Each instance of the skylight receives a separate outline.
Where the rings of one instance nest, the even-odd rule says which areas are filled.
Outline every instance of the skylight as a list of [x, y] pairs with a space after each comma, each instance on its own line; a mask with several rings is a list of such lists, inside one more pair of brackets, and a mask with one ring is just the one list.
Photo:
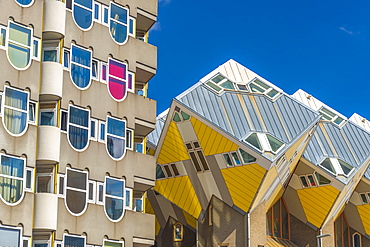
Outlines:
[[271, 135], [266, 133], [251, 133], [244, 141], [251, 145], [255, 148], [262, 152], [271, 152], [275, 154], [279, 152], [284, 145], [284, 143]]
[[233, 82], [232, 82], [227, 78], [219, 73], [211, 79], [206, 82], [205, 85], [207, 86], [218, 93], [221, 93], [224, 89], [231, 90], [235, 90], [235, 87]]
[[354, 168], [352, 166], [340, 159], [334, 158], [326, 158], [321, 162], [320, 166], [323, 167], [323, 168], [336, 176], [342, 175], [343, 176], [347, 176], [351, 173]]
[[279, 92], [271, 87], [264, 83], [260, 80], [256, 78], [249, 83], [249, 87], [251, 92], [260, 93], [267, 95], [268, 97], [272, 99], [276, 97], [279, 93]]
[[320, 116], [321, 114], [322, 119], [333, 122], [334, 123], [339, 126], [344, 122], [344, 119], [340, 117], [336, 114], [329, 110], [324, 107], [323, 107], [319, 110]]

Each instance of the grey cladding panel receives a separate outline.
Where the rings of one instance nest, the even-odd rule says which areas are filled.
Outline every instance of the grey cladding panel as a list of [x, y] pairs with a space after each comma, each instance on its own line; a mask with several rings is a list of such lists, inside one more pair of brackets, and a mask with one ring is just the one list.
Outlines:
[[[256, 111], [253, 106], [248, 96], [247, 95], [243, 95], [244, 104], [245, 104], [247, 110], [252, 122], [255, 131], [263, 131], [263, 128], [258, 116], [257, 115]], [[252, 130], [254, 129], [252, 128], [251, 128]]]
[[315, 134], [318, 136], [318, 140], [321, 144], [323, 149], [323, 153], [325, 156], [332, 157], [334, 156], [334, 153], [327, 140], [325, 137], [323, 132], [321, 128], [317, 126]]
[[250, 130], [249, 125], [246, 118], [239, 100], [238, 99], [236, 94], [234, 93], [230, 93], [226, 92], [228, 93], [224, 93], [221, 97], [223, 103], [225, 107], [226, 112], [230, 121], [233, 131], [234, 129], [235, 136], [239, 139], [241, 139]]
[[273, 105], [274, 103], [263, 95], [264, 96], [255, 96], [255, 99], [263, 120], [268, 132], [287, 143], [289, 143], [289, 141], [286, 135], [277, 113]]
[[317, 165], [323, 158], [324, 156], [319, 144], [315, 135], [314, 134], [311, 138], [309, 143], [306, 148], [305, 153], [307, 152], [308, 156], [305, 156], [310, 162]]
[[350, 145], [356, 157], [359, 162], [359, 164], [362, 164], [370, 154], [370, 137], [369, 133], [368, 133], [349, 121], [343, 126], [342, 131]]
[[339, 128], [333, 124], [331, 123], [325, 123], [324, 126], [333, 145], [339, 157], [339, 158], [343, 159], [351, 165], [357, 167], [358, 165], [351, 153], [343, 137]]
[[165, 123], [161, 120], [157, 120], [156, 123], [155, 129], [147, 136], [149, 142], [156, 146], [157, 145], [163, 128], [164, 124]]

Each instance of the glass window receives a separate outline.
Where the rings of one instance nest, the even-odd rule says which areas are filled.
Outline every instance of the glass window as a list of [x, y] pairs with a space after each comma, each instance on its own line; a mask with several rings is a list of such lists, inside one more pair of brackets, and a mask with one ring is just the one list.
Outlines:
[[123, 241], [118, 241], [104, 240], [104, 247], [123, 247], [124, 243]]
[[354, 235], [353, 233], [353, 247], [361, 247], [362, 245], [361, 239], [361, 235], [359, 233], [355, 233]]
[[252, 134], [244, 140], [259, 150], [262, 151], [262, 147], [256, 133], [252, 133]]
[[129, 129], [126, 129], [126, 148], [130, 150], [133, 150], [133, 130]]
[[181, 223], [177, 222], [174, 226], [174, 241], [182, 241], [183, 239], [183, 225]]
[[366, 196], [366, 194], [360, 194], [361, 199], [364, 204], [368, 204], [368, 200]]
[[85, 237], [79, 236], [64, 235], [64, 247], [85, 247], [86, 243], [86, 241]]
[[165, 178], [165, 176], [161, 166], [158, 164], [157, 163], [156, 170], [156, 179]]
[[21, 236], [21, 228], [0, 227], [0, 246], [20, 246]]
[[0, 26], [0, 47], [5, 47], [6, 41], [6, 27], [4, 26]]
[[277, 152], [283, 145], [284, 143], [280, 141], [274, 137], [268, 134], [266, 134], [267, 138], [268, 141], [270, 145], [273, 152]]
[[17, 0], [15, 1], [23, 7], [27, 7], [32, 5], [34, 0]]
[[97, 2], [94, 2], [94, 20], [98, 21], [96, 22], [101, 22], [101, 4]]
[[123, 101], [125, 98], [127, 94], [127, 64], [113, 59], [109, 57], [108, 66], [108, 90], [112, 98], [117, 101]]
[[206, 85], [218, 93], [220, 93], [224, 89], [235, 90], [235, 88], [234, 83], [227, 79], [227, 78], [220, 74], [217, 74], [217, 75], [205, 83], [205, 85]]
[[289, 213], [286, 207], [284, 200], [281, 198], [269, 209], [266, 215], [267, 219], [266, 221], [267, 227], [267, 235], [274, 237], [285, 239], [289, 239]]
[[65, 178], [63, 174], [59, 174], [58, 177], [59, 177], [58, 186], [58, 195], [63, 196], [64, 196], [64, 182]]
[[40, 118], [39, 125], [43, 125], [56, 126], [56, 102], [48, 103], [44, 102], [46, 103], [40, 103], [40, 115], [39, 113]]
[[175, 176], [179, 176], [180, 175], [178, 170], [176, 164], [171, 164], [171, 167]]
[[131, 210], [132, 208], [132, 199], [133, 195], [132, 191], [134, 191], [130, 188], [126, 188], [125, 193], [125, 202], [126, 202], [125, 204], [126, 208]]
[[66, 2], [66, 8], [70, 10], [72, 10], [72, 0], [68, 0], [64, 1]]
[[34, 38], [33, 41], [33, 53], [32, 57], [37, 60], [39, 60], [40, 46], [40, 39], [36, 38]]
[[84, 109], [70, 105], [69, 104], [68, 125], [68, 129], [67, 133], [69, 142], [72, 147], [76, 150], [78, 151], [82, 151], [86, 148], [87, 148], [89, 141], [89, 135], [90, 115], [90, 111], [86, 109]]
[[98, 80], [99, 80], [98, 69], [99, 68], [98, 65], [99, 64], [98, 60], [94, 59], [92, 61], [92, 78]]
[[251, 163], [256, 161], [256, 158], [251, 155], [242, 149], [239, 148], [239, 152], [242, 158], [244, 164]]
[[106, 124], [107, 128], [106, 135], [106, 146], [108, 153], [113, 159], [118, 160], [122, 158], [125, 154], [126, 148], [125, 138], [126, 128], [126, 121], [114, 118], [107, 116], [107, 120]]
[[[34, 123], [35, 123], [35, 106], [36, 104], [32, 102], [30, 102], [29, 105], [29, 112], [28, 110], [29, 116], [29, 122]], [[1, 101], [1, 96], [0, 99]], [[1, 107], [1, 103], [0, 105]]]
[[96, 186], [96, 182], [94, 181], [88, 181], [88, 202], [93, 203], [95, 202], [95, 194], [96, 194], [95, 190]]
[[123, 180], [106, 177], [105, 182], [105, 204], [104, 204], [106, 215], [113, 221], [118, 221], [123, 217], [125, 208], [124, 205], [124, 201], [125, 181]]
[[71, 53], [71, 64], [70, 73], [71, 79], [74, 84], [78, 89], [83, 90], [87, 89], [90, 86], [92, 74], [92, 54], [91, 50], [76, 46], [76, 45], [72, 44]]
[[31, 49], [32, 29], [22, 26], [12, 22], [9, 22], [8, 50], [7, 55], [10, 62], [16, 69], [26, 69], [30, 65], [31, 57]]
[[99, 141], [101, 142], [105, 142], [105, 122], [99, 121]]
[[331, 181], [325, 177], [320, 174], [315, 172], [314, 174], [319, 185], [326, 185], [331, 183]]
[[300, 176], [300, 179], [303, 187], [305, 188], [309, 187], [309, 185], [305, 176]]
[[236, 152], [231, 152], [231, 156], [233, 160], [235, 165], [240, 165], [241, 163], [239, 158]]
[[134, 36], [134, 25], [135, 19], [131, 18], [129, 18], [129, 34], [132, 36]]
[[77, 26], [83, 30], [86, 31], [92, 27], [93, 21], [93, 0], [73, 0], [72, 11], [73, 18]]
[[135, 74], [131, 72], [128, 72], [128, 91], [134, 92], [134, 85], [135, 83], [134, 78]]
[[109, 7], [104, 5], [102, 7], [102, 23], [106, 25], [108, 25], [109, 19], [108, 21], [109, 17]]
[[28, 110], [29, 102], [28, 104], [29, 94], [25, 91], [21, 91], [5, 86], [5, 90], [3, 96], [5, 97], [4, 101], [3, 110], [2, 109], [3, 116], [2, 120], [4, 125], [8, 132], [16, 136], [20, 136], [23, 135], [27, 128], [28, 122]]
[[87, 206], [87, 202], [88, 174], [86, 171], [81, 171], [67, 168], [66, 177], [66, 192], [65, 203], [67, 208], [74, 216], [78, 216], [82, 214], [85, 210]]
[[70, 53], [69, 49], [65, 48], [63, 50], [63, 65], [65, 69], [69, 69], [70, 65]]
[[316, 182], [313, 176], [311, 175], [307, 175], [308, 180], [311, 186], [312, 187], [313, 187], [317, 186]]
[[23, 196], [24, 181], [25, 165], [25, 159], [12, 157], [4, 154], [0, 154], [1, 163], [0, 166], [0, 194], [3, 201], [10, 204], [14, 204], [20, 201]]
[[32, 186], [33, 174], [32, 176], [33, 172], [33, 169], [31, 168], [26, 168], [26, 183], [25, 188], [27, 191], [31, 191], [32, 190]]
[[227, 165], [227, 166], [232, 167], [233, 165], [233, 164], [230, 157], [228, 153], [224, 153], [226, 154], [223, 154], [223, 156]]
[[43, 53], [42, 60], [45, 61], [55, 62], [59, 62], [59, 40], [46, 40], [48, 41], [43, 41], [43, 48], [42, 46]]
[[107, 81], [107, 75], [108, 65], [105, 63], [101, 62], [101, 67], [100, 80], [101, 82], [106, 83]]
[[339, 159], [338, 160], [339, 164], [342, 169], [342, 170], [345, 175], [349, 175], [349, 174], [352, 170], [354, 168], [345, 162]]
[[329, 158], [326, 158], [320, 165], [325, 168], [329, 171], [334, 174], [336, 174], [336, 171]]
[[61, 120], [60, 125], [60, 127], [62, 131], [67, 131], [68, 119], [68, 112], [64, 110], [61, 110], [61, 117], [60, 122]]
[[54, 167], [52, 166], [38, 166], [36, 169], [36, 188], [37, 188], [36, 192], [39, 193], [54, 193]]
[[172, 171], [171, 173], [170, 169], [168, 165], [164, 165], [163, 167], [166, 172], [167, 176], [168, 177], [172, 177]]
[[110, 10], [109, 27], [111, 36], [114, 41], [121, 45], [122, 45], [127, 42], [128, 36], [128, 23], [129, 13], [128, 9], [116, 4], [112, 2], [110, 4]]
[[251, 92], [262, 93], [267, 95], [268, 97], [273, 98], [279, 94], [279, 92], [271, 87], [264, 83], [260, 80], [256, 78], [254, 80], [249, 83], [249, 87]]
[[97, 183], [97, 204], [99, 204], [103, 205], [104, 201], [103, 203], [104, 195], [104, 183], [98, 182]]

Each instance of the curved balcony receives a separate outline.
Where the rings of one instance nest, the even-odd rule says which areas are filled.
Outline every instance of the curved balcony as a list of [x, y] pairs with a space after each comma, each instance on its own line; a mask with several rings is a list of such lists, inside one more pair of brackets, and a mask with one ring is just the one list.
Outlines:
[[36, 193], [35, 196], [35, 206], [34, 225], [34, 229], [43, 230], [56, 230], [57, 228], [58, 197], [56, 194], [46, 193]]
[[38, 126], [38, 151], [37, 164], [54, 164], [59, 162], [60, 158], [60, 141], [61, 135], [60, 130], [58, 127], [52, 126]]
[[46, 39], [60, 39], [64, 37], [65, 35], [65, 23], [66, 9], [65, 5], [66, 4], [61, 1], [53, 0], [45, 0], [44, 3], [44, 19], [43, 38]]
[[58, 100], [62, 97], [63, 79], [63, 65], [57, 62], [42, 62], [42, 79], [40, 95], [40, 101], [51, 101]]

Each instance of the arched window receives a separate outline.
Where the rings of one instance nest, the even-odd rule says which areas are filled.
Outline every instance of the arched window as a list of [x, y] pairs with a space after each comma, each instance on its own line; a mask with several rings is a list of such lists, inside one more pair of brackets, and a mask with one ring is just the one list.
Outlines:
[[336, 247], [345, 247], [350, 246], [350, 230], [346, 217], [344, 213], [342, 213], [335, 222], [334, 227], [335, 227], [335, 231]]
[[353, 234], [353, 247], [362, 247], [362, 241], [361, 236], [360, 234], [356, 232], [356, 233]]
[[125, 181], [122, 179], [118, 179], [109, 177], [105, 177], [105, 189], [104, 206], [105, 212], [107, 216], [111, 221], [116, 222], [120, 221], [124, 215], [125, 209], [125, 192], [124, 194], [125, 188]]
[[67, 128], [67, 135], [70, 145], [77, 151], [84, 151], [88, 147], [89, 139], [90, 114], [90, 111], [87, 109], [85, 109], [71, 105], [69, 105], [68, 125]]
[[32, 29], [22, 25], [9, 21], [8, 26], [8, 33], [9, 31], [7, 42], [7, 55], [8, 59], [13, 66], [14, 67], [19, 70], [23, 70], [27, 69], [30, 65], [31, 61], [31, 53]]
[[91, 84], [92, 72], [92, 54], [91, 50], [80, 47], [73, 44], [72, 45], [71, 50], [70, 73], [71, 79], [74, 84], [78, 89], [83, 90], [87, 89], [90, 85]]
[[6, 204], [15, 205], [19, 203], [23, 197], [24, 193], [25, 179], [24, 180], [25, 168], [25, 158], [18, 158], [4, 154], [0, 154], [0, 194], [1, 198]]
[[285, 204], [285, 202], [282, 197], [268, 210], [267, 214], [267, 218], [266, 222], [267, 226], [267, 235], [273, 237], [285, 239], [289, 239], [290, 237], [289, 220], [289, 213]]
[[126, 140], [125, 136], [126, 132], [126, 121], [114, 118], [107, 116], [107, 120], [106, 127], [107, 125], [106, 138], [106, 146], [108, 154], [115, 160], [119, 160], [123, 158], [126, 152]]
[[28, 124], [29, 97], [29, 93], [25, 91], [21, 91], [16, 89], [5, 86], [2, 105], [2, 110], [3, 114], [2, 121], [5, 128], [10, 134], [18, 137], [22, 135], [26, 132]]
[[89, 30], [92, 27], [93, 23], [93, 0], [73, 0], [72, 11], [73, 15], [73, 19], [78, 27], [85, 31]]
[[87, 200], [88, 192], [87, 194], [88, 182], [88, 172], [69, 168], [68, 167], [66, 171], [65, 188], [66, 192], [65, 193], [65, 203], [67, 208], [73, 216], [78, 216], [84, 213], [87, 207]]
[[129, 11], [128, 9], [117, 4], [113, 2], [110, 2], [110, 15], [109, 24], [110, 34], [113, 40], [120, 45], [122, 45], [126, 43], [128, 39], [129, 27]]
[[128, 86], [127, 77], [128, 79], [127, 68], [127, 64], [111, 58], [109, 58], [108, 65], [108, 89], [109, 93], [114, 100], [119, 101], [123, 101], [125, 98], [127, 94]]
[[178, 223], [174, 224], [173, 235], [174, 233], [173, 237], [174, 241], [183, 241], [183, 226], [180, 222], [176, 222]]
[[32, 5], [34, 1], [35, 0], [15, 0], [20, 6], [24, 7], [28, 7]]

